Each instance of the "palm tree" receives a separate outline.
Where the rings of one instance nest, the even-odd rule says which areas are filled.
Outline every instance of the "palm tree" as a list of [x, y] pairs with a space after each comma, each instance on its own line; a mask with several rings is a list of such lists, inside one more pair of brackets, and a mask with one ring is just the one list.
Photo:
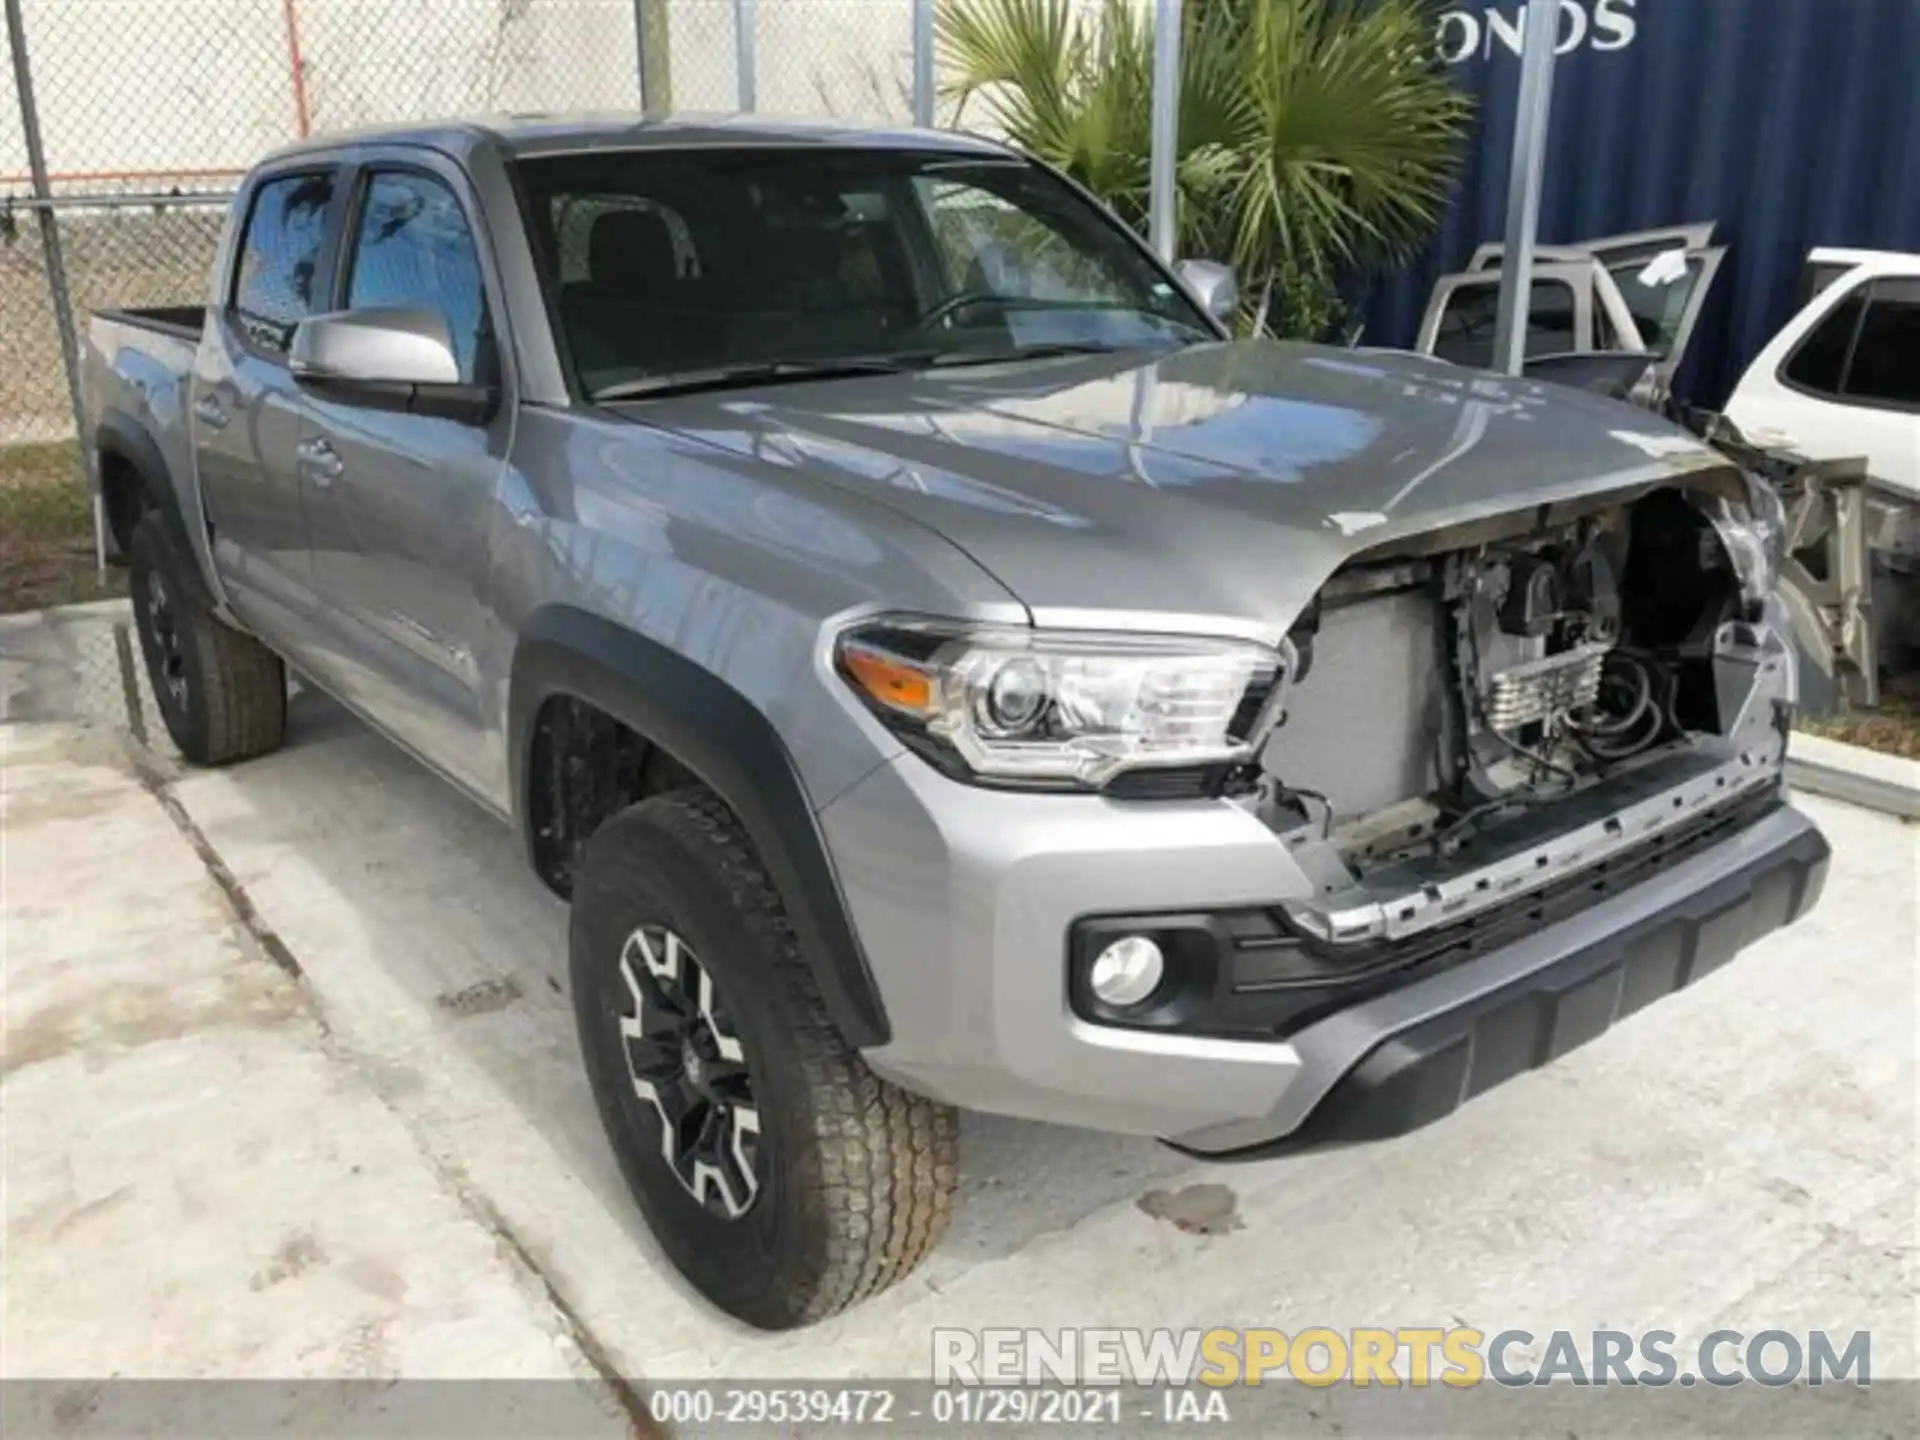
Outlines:
[[[1378, 269], [1406, 261], [1436, 227], [1454, 177], [1473, 104], [1446, 79], [1437, 57], [1433, 0], [1188, 0], [1182, 54], [1177, 182], [1179, 235], [1183, 253], [1230, 257], [1241, 270], [1255, 333], [1318, 334], [1337, 313], [1332, 277], [1344, 270]], [[1153, 38], [1142, 0], [942, 0], [938, 31], [958, 123], [975, 101], [1009, 141], [1070, 173], [1142, 230], [1147, 216]]]

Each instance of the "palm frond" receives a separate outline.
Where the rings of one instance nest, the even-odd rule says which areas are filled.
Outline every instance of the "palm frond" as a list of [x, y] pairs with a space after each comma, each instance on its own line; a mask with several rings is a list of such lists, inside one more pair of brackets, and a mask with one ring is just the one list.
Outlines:
[[[1444, 210], [1473, 114], [1472, 101], [1450, 84], [1436, 54], [1436, 0], [1189, 0], [1183, 47], [1177, 177], [1182, 250], [1230, 258], [1241, 268], [1248, 293], [1260, 292], [1279, 275], [1329, 277], [1339, 268], [1376, 268], [1404, 262], [1432, 232]], [[1151, 139], [1152, 36], [1142, 8], [1130, 0], [1106, 0], [1095, 19], [1068, 0], [944, 0], [938, 21], [950, 96], [981, 99], [990, 119], [1012, 142], [1069, 171], [1137, 226], [1145, 224]]]

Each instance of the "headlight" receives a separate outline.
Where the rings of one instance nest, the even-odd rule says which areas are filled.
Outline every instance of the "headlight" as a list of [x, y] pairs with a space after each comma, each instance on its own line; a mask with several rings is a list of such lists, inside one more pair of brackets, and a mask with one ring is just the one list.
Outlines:
[[840, 636], [835, 652], [840, 672], [880, 718], [948, 772], [992, 783], [1097, 789], [1124, 770], [1227, 765], [1252, 758], [1261, 711], [1283, 667], [1282, 655], [1263, 645], [1229, 640], [979, 628], [916, 622], [884, 622], [858, 627]]

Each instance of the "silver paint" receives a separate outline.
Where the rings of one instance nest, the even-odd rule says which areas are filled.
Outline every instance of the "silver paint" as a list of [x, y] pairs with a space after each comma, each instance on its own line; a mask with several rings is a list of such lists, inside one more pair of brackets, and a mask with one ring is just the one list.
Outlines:
[[[516, 156], [642, 147], [861, 145], [1006, 155], [968, 136], [743, 119], [635, 120], [632, 116], [417, 127], [321, 139], [274, 156], [239, 192], [240, 214], [264, 177], [318, 165], [414, 164], [448, 180], [473, 224], [502, 355], [502, 404], [485, 426], [343, 405], [297, 385], [285, 366], [247, 349], [224, 312], [234, 241], [230, 225], [199, 350], [132, 321], [97, 317], [90, 332], [88, 395], [151, 433], [210, 586], [234, 616], [340, 699], [498, 814], [512, 815], [507, 720], [517, 637], [543, 606], [574, 606], [665, 646], [733, 687], [784, 740], [821, 824], [894, 1033], [868, 1056], [877, 1070], [915, 1088], [972, 1107], [1149, 1134], [1199, 1134], [1208, 1144], [1291, 1127], [1384, 1022], [1551, 958], [1566, 926], [1321, 1024], [1288, 1045], [1153, 1035], [1089, 1025], [1066, 1010], [1063, 943], [1072, 919], [1107, 910], [1280, 904], [1317, 886], [1254, 813], [1225, 801], [1122, 803], [1096, 796], [1023, 794], [961, 786], [930, 768], [857, 704], [831, 667], [832, 636], [882, 611], [1022, 624], [1241, 636], [1276, 645], [1332, 571], [1356, 556], [1436, 530], [1564, 500], [1725, 479], [1720, 457], [1643, 413], [1539, 383], [1496, 379], [1417, 356], [1224, 341], [1187, 348], [680, 396], [596, 409], [571, 393], [511, 179]], [[1766, 839], [1743, 837], [1571, 922], [1575, 930], [1631, 923], [1671, 887]]]

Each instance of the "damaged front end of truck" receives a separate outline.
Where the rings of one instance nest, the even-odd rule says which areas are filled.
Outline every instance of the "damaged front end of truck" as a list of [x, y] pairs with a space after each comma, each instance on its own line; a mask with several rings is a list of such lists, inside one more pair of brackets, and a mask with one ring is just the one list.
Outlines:
[[[1359, 1002], [1510, 944], [1629, 889], [1688, 856], [1713, 848], [1779, 805], [1796, 670], [1772, 594], [1782, 526], [1770, 490], [1727, 466], [1688, 472], [1629, 491], [1541, 505], [1412, 535], [1355, 555], [1326, 580], [1288, 632], [1276, 678], [1241, 705], [1246, 761], [1208, 782], [1280, 840], [1296, 876], [1280, 902], [1176, 916], [1113, 915], [1077, 929], [1081, 950], [1125, 934], [1150, 933], [1177, 977], [1146, 1005], [1111, 1006], [1083, 982], [1072, 986], [1074, 1010], [1097, 1024], [1221, 1038], [1284, 1038]], [[1152, 793], [1140, 777], [1110, 795], [1171, 794], [1184, 777], [1162, 771]]]
[[1463, 959], [1560, 919], [1733, 832], [1779, 801], [1796, 670], [1770, 595], [1779, 560], [1777, 503], [1761, 483], [1730, 470], [1705, 471], [1630, 495], [1553, 504], [1414, 537], [1360, 555], [1336, 571], [1293, 627], [1270, 733], [1242, 800], [1277, 835], [1312, 886], [1311, 894], [1227, 920], [1242, 961], [1233, 986], [1219, 991], [1218, 1033], [1282, 1034], [1421, 968]]

